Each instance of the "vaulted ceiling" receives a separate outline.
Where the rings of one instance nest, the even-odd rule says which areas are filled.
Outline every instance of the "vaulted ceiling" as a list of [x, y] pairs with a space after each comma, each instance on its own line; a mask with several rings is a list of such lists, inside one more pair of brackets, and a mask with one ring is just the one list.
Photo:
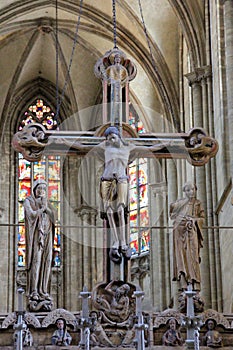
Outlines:
[[[98, 58], [103, 56], [105, 52], [113, 48], [113, 12], [111, 0], [8, 0], [1, 0], [0, 5], [0, 65], [1, 69], [0, 86], [0, 113], [3, 125], [12, 111], [17, 111], [38, 94], [42, 93], [56, 105], [56, 87], [59, 88], [59, 93], [64, 95], [66, 103], [66, 110], [61, 110], [67, 117], [74, 112], [83, 110], [101, 102], [101, 82], [94, 76], [94, 66]], [[205, 35], [203, 26], [204, 20], [204, 0], [116, 0], [116, 22], [117, 46], [136, 64], [138, 73], [135, 79], [130, 84], [131, 99], [133, 103], [144, 106], [146, 115], [151, 119], [153, 114], [166, 115], [169, 111], [169, 105], [172, 106], [173, 114], [179, 120], [179, 69], [180, 41], [183, 36], [191, 58], [191, 67], [200, 66], [206, 64], [204, 55]]]

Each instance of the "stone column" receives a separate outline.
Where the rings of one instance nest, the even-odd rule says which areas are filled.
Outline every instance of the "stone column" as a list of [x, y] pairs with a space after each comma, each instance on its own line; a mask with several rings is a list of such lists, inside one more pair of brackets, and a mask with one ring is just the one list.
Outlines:
[[152, 293], [153, 303], [160, 311], [167, 307], [169, 302], [167, 299], [167, 288], [169, 288], [170, 283], [168, 273], [169, 259], [167, 250], [168, 248], [168, 243], [165, 236], [167, 234], [167, 230], [164, 227], [164, 203], [166, 203], [166, 183], [162, 182], [161, 183], [151, 184], [150, 186], [153, 197], [151, 198], [153, 202], [152, 206], [153, 210], [152, 226], [158, 226], [158, 228], [152, 228], [151, 233], [151, 263], [152, 289]]
[[[215, 251], [214, 238], [217, 234], [217, 232], [215, 236], [213, 228], [206, 230], [206, 238], [208, 234], [208, 251], [210, 267], [210, 287], [211, 299], [209, 305], [205, 305], [211, 308], [216, 309], [217, 305], [216, 304], [217, 299], [216, 292], [216, 264]], [[212, 80], [211, 66], [207, 66], [204, 77], [202, 81], [203, 91], [203, 115], [205, 116], [204, 121], [204, 129], [212, 135], [212, 130], [210, 120], [212, 117], [212, 106], [210, 110], [210, 106], [212, 105], [212, 96], [210, 96], [210, 92], [212, 94], [212, 84], [209, 84]], [[212, 184], [214, 181], [212, 177], [212, 165], [210, 161], [205, 167], [206, 171], [206, 199], [207, 203], [205, 225], [208, 226], [214, 226], [213, 214], [214, 212], [213, 193], [213, 189]]]
[[[233, 135], [233, 78], [232, 80], [233, 74], [233, 0], [221, 0], [221, 2], [224, 6], [224, 17], [225, 41], [226, 63], [226, 73], [227, 95], [228, 121], [229, 125], [229, 135]], [[229, 142], [229, 152], [230, 162], [231, 180], [233, 176], [233, 137], [230, 137]], [[232, 198], [232, 205], [233, 203], [233, 196]]]
[[[193, 127], [208, 127], [208, 125], [204, 125], [203, 119], [208, 116], [203, 114], [207, 112], [207, 105], [206, 97], [207, 99], [206, 90], [206, 82], [205, 84], [206, 79], [209, 74], [209, 66], [205, 66], [201, 68], [196, 68], [193, 73], [186, 74], [186, 76], [192, 89], [193, 116]], [[206, 188], [205, 179], [205, 166], [195, 168], [196, 179], [195, 179], [198, 190], [199, 196], [205, 208], [206, 208], [206, 199], [205, 192]]]
[[[202, 88], [202, 81], [204, 77], [204, 73], [203, 69], [199, 68], [197, 68], [193, 72], [186, 74], [186, 76], [192, 89], [193, 119], [193, 126], [196, 127], [203, 127], [203, 111]], [[206, 204], [205, 191], [206, 188], [205, 183], [205, 168], [203, 167], [198, 167], [200, 168], [195, 168], [195, 180], [198, 190], [199, 197], [201, 200], [204, 206], [204, 208], [206, 208]]]
[[94, 227], [96, 224], [97, 209], [93, 208], [86, 205], [81, 205], [79, 208], [75, 209], [75, 212], [81, 220], [82, 228], [82, 261], [80, 261], [80, 266], [82, 266], [83, 285], [87, 285], [90, 290], [95, 286], [92, 284], [97, 282], [97, 274], [98, 276], [97, 269], [101, 262], [96, 262], [96, 239], [95, 237], [96, 233]]
[[202, 106], [202, 94], [201, 81], [202, 77], [200, 74], [198, 69], [194, 70], [196, 71], [187, 74], [186, 77], [187, 77], [189, 81], [189, 85], [191, 86], [192, 90], [192, 95], [193, 115], [193, 126], [198, 127], [202, 127], [203, 123]]
[[[213, 229], [209, 229], [204, 232], [204, 237], [206, 237], [206, 245], [204, 241], [205, 254], [209, 256], [209, 273], [205, 274], [204, 270], [203, 273], [203, 279], [209, 276], [210, 284], [210, 294], [209, 305], [204, 305], [210, 308], [217, 309], [217, 301], [218, 299], [216, 294], [217, 286], [216, 287], [218, 272], [218, 268], [215, 266], [220, 266], [220, 262], [217, 258], [216, 251], [216, 246], [215, 241], [217, 238], [219, 233], [214, 231]], [[212, 127], [212, 108], [213, 110], [212, 101], [212, 66], [205, 66], [199, 70], [202, 75], [202, 90], [203, 112], [203, 125], [205, 130], [212, 136], [214, 136], [214, 131]], [[216, 178], [215, 180], [212, 175], [213, 171], [212, 162], [210, 162], [205, 166], [206, 186], [206, 213], [205, 226], [214, 226], [214, 220], [213, 215], [215, 207], [213, 201], [213, 188], [215, 185]], [[202, 270], [203, 270], [203, 266], [201, 266]]]
[[[203, 67], [197, 68], [192, 72], [186, 75], [189, 81], [189, 85], [190, 85], [192, 89], [193, 119], [193, 127], [203, 127], [209, 125], [204, 125], [204, 118], [208, 119], [208, 115], [204, 115], [204, 113], [207, 113], [207, 105], [208, 105], [206, 100], [207, 96], [206, 91], [206, 79], [209, 73], [209, 68], [205, 66]], [[201, 284], [201, 291], [203, 296], [205, 300], [210, 300], [210, 280], [209, 263], [208, 240], [208, 236], [207, 232], [204, 232], [204, 246], [201, 252], [202, 259], [205, 263], [200, 265], [201, 271], [201, 280], [206, 282]], [[204, 208], [206, 215], [207, 213], [207, 201], [206, 174], [206, 169], [203, 165], [202, 167], [196, 167], [194, 170], [194, 179], [186, 179], [188, 180], [195, 181], [197, 188], [197, 198], [201, 201]]]
[[[168, 212], [169, 210], [170, 204], [176, 201], [178, 197], [177, 170], [177, 161], [172, 160], [168, 160], [167, 163], [167, 170], [168, 186], [167, 190], [168, 196], [167, 202], [168, 200]], [[171, 228], [169, 231], [169, 235], [170, 257], [170, 268], [171, 274], [170, 278], [171, 288], [171, 293], [174, 303], [173, 302], [173, 307], [174, 309], [178, 309], [178, 299], [179, 295], [178, 286], [178, 282], [176, 281], [172, 281], [173, 275], [173, 251], [174, 253], [173, 246], [173, 231]], [[173, 221], [169, 220], [169, 226], [172, 226], [172, 222]]]

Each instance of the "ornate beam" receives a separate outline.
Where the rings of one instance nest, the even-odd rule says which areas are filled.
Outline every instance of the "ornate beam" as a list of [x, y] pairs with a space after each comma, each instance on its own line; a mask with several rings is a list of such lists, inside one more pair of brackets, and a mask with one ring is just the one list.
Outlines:
[[[171, 159], [187, 159], [193, 166], [201, 166], [207, 163], [209, 159], [215, 156], [218, 150], [218, 142], [207, 134], [202, 128], [193, 128], [187, 133], [154, 133], [142, 134], [135, 138], [135, 132], [129, 125], [124, 123], [123, 130], [124, 141], [134, 144], [137, 157], [151, 157]], [[22, 153], [25, 159], [32, 162], [41, 159], [42, 155], [49, 154], [66, 155], [70, 155], [74, 154], [81, 157], [91, 155], [91, 150], [104, 140], [103, 134], [105, 129], [109, 126], [109, 122], [95, 132], [59, 131], [48, 131], [42, 125], [34, 123], [26, 126], [20, 131], [13, 135], [12, 145], [15, 151]], [[158, 144], [165, 145], [157, 150], [150, 149]]]

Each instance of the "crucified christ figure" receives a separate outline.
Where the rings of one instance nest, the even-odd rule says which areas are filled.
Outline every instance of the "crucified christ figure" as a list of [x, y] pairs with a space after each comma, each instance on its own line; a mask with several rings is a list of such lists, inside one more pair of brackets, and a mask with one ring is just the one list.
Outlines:
[[[131, 254], [131, 250], [129, 247], [126, 236], [126, 227], [125, 212], [128, 206], [128, 182], [129, 178], [127, 174], [127, 165], [137, 157], [143, 156], [143, 153], [148, 152], [148, 148], [153, 152], [167, 147], [171, 143], [156, 143], [149, 147], [128, 142], [125, 142], [120, 135], [118, 128], [114, 126], [110, 126], [104, 131], [105, 140], [91, 149], [91, 155], [97, 155], [104, 163], [104, 169], [100, 181], [100, 194], [102, 201], [102, 219], [106, 218], [108, 221], [111, 233], [112, 243], [110, 254], [110, 259], [116, 263], [121, 263], [121, 253], [127, 258], [130, 258]], [[71, 142], [65, 139], [64, 142], [72, 148], [83, 149], [87, 149], [88, 145], [82, 145], [79, 141]]]
[[[64, 137], [64, 133], [59, 131], [53, 132], [45, 130], [42, 125], [34, 123], [26, 126], [20, 131], [15, 134], [12, 141], [12, 145], [17, 152], [21, 152], [26, 159], [33, 162], [41, 158], [43, 152], [54, 150], [53, 146], [60, 154], [67, 151], [63, 146], [67, 145], [81, 156], [90, 155], [97, 156], [104, 162], [104, 169], [100, 183], [100, 192], [102, 200], [103, 213], [102, 217], [107, 219], [112, 233], [111, 237], [113, 242], [111, 252], [110, 251], [113, 262], [120, 263], [122, 254], [127, 256], [130, 251], [126, 238], [125, 228], [126, 224], [125, 220], [126, 216], [128, 201], [128, 184], [127, 167], [130, 162], [136, 158], [143, 157], [153, 157], [170, 159], [173, 158], [186, 158], [193, 166], [201, 166], [207, 163], [210, 158], [215, 156], [218, 150], [218, 144], [216, 140], [208, 136], [202, 128], [191, 129], [188, 133], [159, 135], [161, 134], [152, 134], [144, 140], [140, 138], [128, 139], [126, 143], [122, 138], [117, 127], [113, 126], [107, 128], [104, 134], [105, 140], [100, 143], [99, 137], [92, 135], [83, 137], [74, 132], [70, 132], [70, 135]], [[77, 139], [73, 141], [68, 137], [77, 135]]]

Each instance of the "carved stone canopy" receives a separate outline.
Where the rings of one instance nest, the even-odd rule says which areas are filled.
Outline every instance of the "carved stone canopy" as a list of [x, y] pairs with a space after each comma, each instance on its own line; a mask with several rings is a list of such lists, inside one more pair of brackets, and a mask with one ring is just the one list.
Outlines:
[[94, 70], [96, 77], [103, 80], [108, 80], [108, 76], [107, 72], [109, 67], [114, 65], [116, 56], [119, 56], [121, 66], [125, 68], [127, 76], [126, 81], [130, 81], [134, 79], [137, 73], [137, 70], [135, 65], [132, 61], [127, 58], [125, 53], [117, 48], [108, 51], [96, 62]]
[[[41, 326], [40, 322], [36, 316], [32, 313], [25, 312], [24, 315], [24, 320], [28, 326], [29, 325], [30, 325], [36, 328], [40, 328]], [[2, 324], [2, 328], [6, 329], [7, 328], [10, 326], [11, 326], [17, 322], [17, 314], [16, 312], [12, 312], [5, 318]]]
[[73, 326], [75, 329], [77, 320], [76, 318], [72, 313], [64, 309], [57, 309], [52, 311], [43, 319], [41, 326], [43, 327], [47, 327], [52, 324], [55, 324], [57, 320], [61, 318], [65, 320], [67, 324]]

